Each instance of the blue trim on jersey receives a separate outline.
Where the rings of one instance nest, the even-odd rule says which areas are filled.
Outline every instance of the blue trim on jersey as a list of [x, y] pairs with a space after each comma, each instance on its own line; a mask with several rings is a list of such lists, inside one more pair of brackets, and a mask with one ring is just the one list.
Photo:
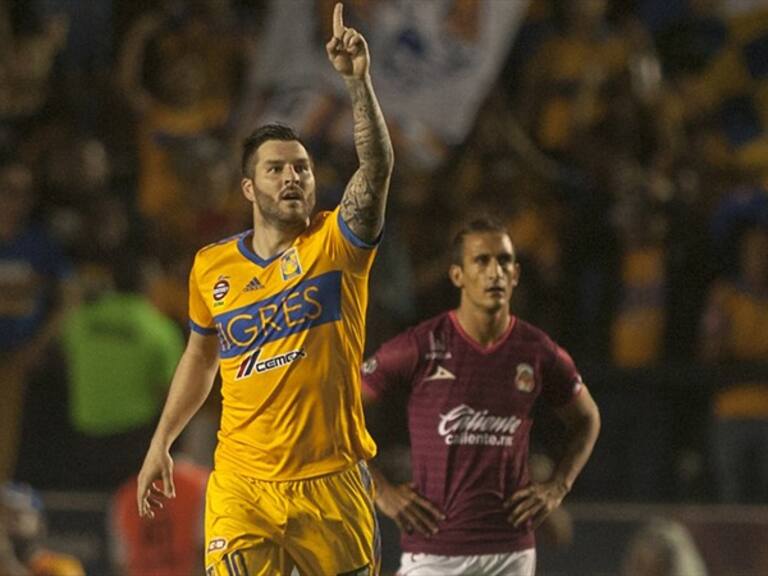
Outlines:
[[372, 249], [376, 247], [381, 240], [383, 232], [383, 228], [373, 243], [369, 243], [357, 237], [344, 220], [341, 215], [341, 211], [339, 209], [337, 216], [340, 229], [345, 238], [358, 248], [365, 249]]
[[282, 339], [290, 335], [305, 331], [323, 324], [341, 320], [341, 271], [336, 270], [307, 279], [288, 289], [269, 297], [234, 310], [230, 310], [214, 317], [218, 329], [220, 341], [220, 357], [225, 358], [239, 356], [262, 346], [266, 343]]
[[236, 239], [239, 239], [246, 236], [252, 232], [252, 228], [248, 230], [244, 231], [230, 236], [209, 244], [200, 249], [200, 253], [214, 247], [222, 245]]
[[251, 247], [246, 241], [252, 234], [252, 228], [251, 230], [246, 231], [238, 241], [238, 248], [242, 255], [262, 268], [267, 266], [281, 256], [284, 251], [281, 252], [267, 259], [263, 259], [254, 252]]
[[201, 326], [193, 321], [189, 319], [189, 326], [191, 330], [203, 335], [213, 335], [217, 333], [217, 330], [214, 328], [208, 328]]

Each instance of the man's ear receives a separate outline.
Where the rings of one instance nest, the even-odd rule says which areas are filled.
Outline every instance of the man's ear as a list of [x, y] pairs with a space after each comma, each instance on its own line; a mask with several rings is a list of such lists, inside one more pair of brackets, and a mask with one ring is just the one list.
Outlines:
[[520, 264], [516, 262], [514, 265], [514, 270], [512, 276], [512, 286], [516, 288], [519, 282], [520, 276], [521, 271]]
[[255, 202], [255, 194], [254, 189], [253, 180], [249, 178], [241, 178], [241, 190], [246, 199], [247, 199], [251, 202]]
[[452, 264], [449, 269], [448, 273], [451, 281], [456, 288], [463, 289], [463, 270], [460, 265]]

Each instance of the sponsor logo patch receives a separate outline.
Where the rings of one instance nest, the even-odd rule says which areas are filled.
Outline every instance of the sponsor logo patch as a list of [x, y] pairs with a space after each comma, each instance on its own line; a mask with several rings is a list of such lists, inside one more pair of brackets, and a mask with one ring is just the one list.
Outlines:
[[455, 380], [456, 376], [451, 372], [445, 368], [438, 365], [434, 373], [424, 379], [423, 381], [428, 381], [442, 379], [446, 379]]
[[259, 280], [255, 277], [253, 277], [244, 288], [244, 292], [254, 291], [255, 290], [261, 289], [264, 287], [263, 286]]
[[283, 280], [289, 280], [302, 274], [302, 269], [297, 249], [294, 247], [286, 251], [280, 258], [280, 267]]
[[226, 538], [213, 538], [209, 543], [207, 547], [207, 552], [213, 552], [222, 550], [226, 548], [227, 542]]
[[214, 284], [212, 293], [214, 302], [214, 306], [219, 306], [223, 305], [223, 301], [230, 289], [230, 285], [227, 276], [220, 276], [215, 284]]
[[529, 393], [533, 391], [535, 384], [534, 372], [533, 367], [525, 363], [521, 363], [516, 367], [515, 385], [518, 390], [522, 392]]
[[514, 415], [502, 416], [491, 414], [488, 409], [478, 410], [462, 403], [446, 413], [441, 413], [438, 433], [447, 445], [476, 445], [508, 447], [513, 445], [514, 435], [521, 423], [521, 419]]
[[427, 360], [446, 360], [452, 358], [451, 352], [447, 350], [447, 347], [442, 338], [435, 336], [434, 332], [430, 332], [429, 337], [430, 352], [425, 353], [424, 358]]
[[238, 380], [249, 377], [254, 373], [264, 373], [290, 364], [301, 358], [307, 357], [304, 349], [299, 349], [291, 351], [261, 360], [258, 359], [260, 353], [260, 349], [254, 352], [245, 359], [240, 366], [236, 378]]
[[365, 361], [362, 365], [361, 370], [364, 375], [369, 375], [375, 372], [378, 366], [377, 361], [375, 357], [371, 357]]

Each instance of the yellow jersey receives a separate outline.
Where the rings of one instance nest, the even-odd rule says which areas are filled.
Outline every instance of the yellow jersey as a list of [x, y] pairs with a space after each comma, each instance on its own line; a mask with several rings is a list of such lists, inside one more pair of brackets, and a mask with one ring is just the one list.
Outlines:
[[252, 251], [252, 230], [208, 246], [198, 251], [190, 276], [190, 327], [200, 333], [218, 335], [223, 404], [215, 461], [216, 470], [231, 471], [264, 480], [297, 480], [341, 471], [360, 460], [373, 458], [377, 449], [364, 424], [359, 371], [364, 345], [364, 324], [368, 295], [368, 276], [377, 248], [358, 239], [343, 220], [338, 210], [316, 214], [307, 230], [295, 239], [289, 249], [265, 261]]

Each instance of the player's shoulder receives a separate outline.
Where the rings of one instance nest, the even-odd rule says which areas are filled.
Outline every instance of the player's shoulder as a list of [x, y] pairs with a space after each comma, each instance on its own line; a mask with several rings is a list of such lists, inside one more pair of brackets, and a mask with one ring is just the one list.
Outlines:
[[209, 254], [228, 250], [236, 246], [239, 241], [253, 232], [252, 228], [224, 238], [208, 244], [202, 247], [197, 251], [197, 255]]
[[331, 217], [333, 212], [324, 210], [316, 213], [312, 216], [306, 229], [298, 237], [299, 244], [305, 243], [313, 239], [328, 233], [334, 221]]
[[333, 222], [331, 218], [332, 214], [337, 211], [323, 210], [316, 213], [312, 218], [309, 226], [306, 233], [311, 233], [314, 231], [316, 231], [324, 226]]
[[554, 345], [554, 341], [549, 334], [542, 329], [516, 316], [515, 321], [516, 323], [513, 332], [514, 338], [519, 341], [530, 343], [539, 343], [549, 347]]
[[451, 321], [449, 312], [442, 312], [442, 313], [422, 321], [404, 331], [401, 335], [406, 336], [421, 346], [425, 346], [436, 341], [444, 341], [448, 339], [444, 337], [454, 329]]
[[421, 334], [427, 334], [436, 330], [449, 330], [452, 326], [452, 322], [450, 318], [450, 311], [445, 311], [420, 322], [411, 329]]
[[195, 261], [198, 265], [201, 263], [213, 263], [223, 257], [229, 256], [234, 252], [238, 252], [238, 246], [241, 241], [252, 233], [252, 229], [250, 229], [208, 244], [199, 249], [195, 256]]

